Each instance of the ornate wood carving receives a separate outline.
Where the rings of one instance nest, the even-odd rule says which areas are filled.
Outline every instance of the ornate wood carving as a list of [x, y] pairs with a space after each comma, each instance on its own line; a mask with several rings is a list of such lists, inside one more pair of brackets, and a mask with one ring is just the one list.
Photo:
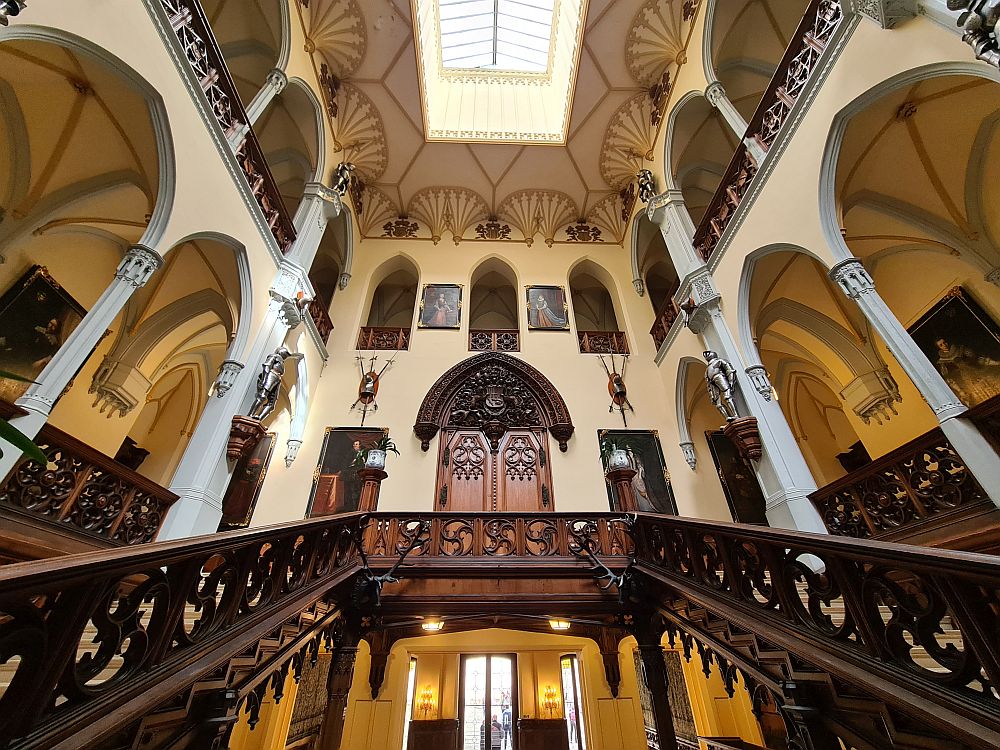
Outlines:
[[411, 330], [407, 328], [364, 327], [360, 329], [357, 345], [357, 350], [408, 350]]
[[574, 429], [567, 405], [552, 383], [539, 371], [520, 360], [499, 352], [488, 352], [470, 358], [453, 367], [434, 384], [423, 400], [413, 430], [421, 440], [424, 452], [429, 449], [430, 441], [442, 427], [469, 427], [483, 430], [495, 451], [501, 437], [512, 427], [546, 427], [565, 453]]
[[0, 485], [0, 502], [119, 544], [130, 545], [153, 541], [169, 508], [177, 499], [176, 495], [51, 425], [44, 425], [36, 438], [36, 442], [50, 461], [49, 468], [29, 459], [22, 459]]
[[499, 329], [485, 330], [469, 329], [469, 351], [486, 352], [490, 351], [511, 352], [520, 351], [520, 342], [519, 329]]

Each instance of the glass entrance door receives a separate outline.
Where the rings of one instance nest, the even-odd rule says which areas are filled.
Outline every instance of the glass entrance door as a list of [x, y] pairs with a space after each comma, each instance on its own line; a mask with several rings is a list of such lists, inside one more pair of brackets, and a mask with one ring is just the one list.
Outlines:
[[516, 677], [516, 663], [514, 655], [465, 655], [462, 660], [461, 687], [462, 750], [516, 750], [515, 721], [517, 714]]

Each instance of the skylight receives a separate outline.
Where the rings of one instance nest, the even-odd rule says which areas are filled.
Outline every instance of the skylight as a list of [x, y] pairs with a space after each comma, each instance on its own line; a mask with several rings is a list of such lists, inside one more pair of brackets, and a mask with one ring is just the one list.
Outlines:
[[439, 0], [442, 65], [446, 69], [478, 69], [538, 73], [548, 71], [555, 0]]

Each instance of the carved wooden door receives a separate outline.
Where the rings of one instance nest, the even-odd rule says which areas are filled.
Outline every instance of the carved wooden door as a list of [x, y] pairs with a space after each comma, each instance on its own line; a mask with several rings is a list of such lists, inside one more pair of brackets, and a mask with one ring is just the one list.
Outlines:
[[474, 429], [448, 429], [441, 432], [441, 447], [437, 483], [436, 510], [452, 512], [535, 512], [552, 510], [551, 478], [549, 470], [546, 435], [543, 428], [510, 430], [501, 438], [496, 452], [492, 451], [488, 439], [482, 431]]

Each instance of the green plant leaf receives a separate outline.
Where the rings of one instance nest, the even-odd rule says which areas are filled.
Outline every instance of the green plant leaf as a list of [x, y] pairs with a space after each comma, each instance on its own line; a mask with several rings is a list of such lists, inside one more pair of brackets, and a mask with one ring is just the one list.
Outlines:
[[36, 381], [31, 380], [31, 379], [17, 374], [2, 370], [0, 370], [0, 379], [4, 379], [17, 381], [21, 382], [34, 384]]
[[4, 419], [0, 419], [0, 438], [1, 438], [15, 447], [28, 457], [40, 463], [44, 466], [48, 463], [48, 459], [33, 441]]

